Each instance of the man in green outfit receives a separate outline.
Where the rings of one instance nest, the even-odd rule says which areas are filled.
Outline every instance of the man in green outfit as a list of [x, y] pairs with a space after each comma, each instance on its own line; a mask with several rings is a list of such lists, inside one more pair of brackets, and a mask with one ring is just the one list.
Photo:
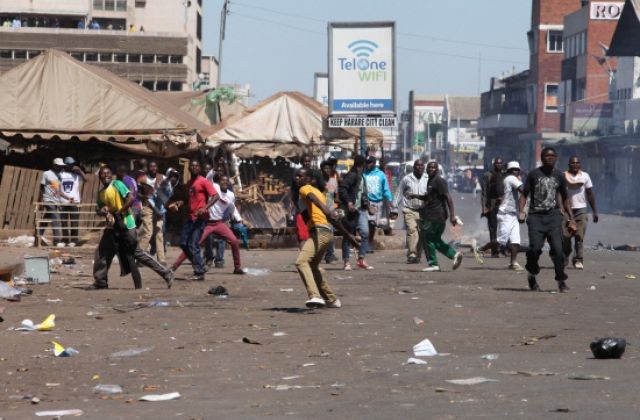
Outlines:
[[453, 270], [455, 270], [461, 265], [462, 259], [462, 253], [458, 252], [441, 239], [446, 226], [446, 222], [448, 217], [453, 227], [457, 224], [455, 215], [453, 202], [448, 190], [447, 182], [438, 174], [438, 162], [432, 161], [428, 163], [426, 171], [428, 176], [427, 193], [419, 198], [425, 201], [425, 205], [421, 210], [422, 227], [421, 238], [423, 243], [423, 247], [427, 253], [428, 262], [429, 266], [421, 270], [427, 272], [433, 272], [440, 271], [440, 267], [436, 255], [436, 249], [453, 261]]

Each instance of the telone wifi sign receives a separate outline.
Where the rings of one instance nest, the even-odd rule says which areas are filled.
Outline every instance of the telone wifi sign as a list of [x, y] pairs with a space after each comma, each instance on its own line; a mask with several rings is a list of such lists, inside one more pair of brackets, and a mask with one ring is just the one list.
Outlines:
[[395, 113], [395, 71], [394, 67], [395, 27], [393, 22], [329, 23], [329, 114], [366, 114], [371, 115]]

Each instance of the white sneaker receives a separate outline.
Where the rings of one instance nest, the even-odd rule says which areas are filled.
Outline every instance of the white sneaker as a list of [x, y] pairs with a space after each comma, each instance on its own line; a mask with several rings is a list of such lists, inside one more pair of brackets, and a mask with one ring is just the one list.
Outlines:
[[60, 242], [56, 244], [56, 247], [59, 248], [63, 248], [65, 247], [65, 243], [61, 242]]
[[575, 263], [574, 266], [575, 269], [582, 270], [584, 269], [583, 263], [578, 261], [578, 262]]
[[70, 242], [67, 244], [67, 248], [68, 247], [72, 248], [76, 246], [76, 243], [72, 242]]
[[320, 308], [325, 306], [326, 304], [325, 300], [321, 298], [312, 298], [308, 300], [305, 303], [308, 308]]
[[351, 261], [345, 261], [343, 267], [344, 271], [350, 271], [352, 270], [352, 266], [350, 262]]
[[452, 270], [457, 270], [460, 266], [462, 262], [463, 256], [461, 252], [457, 252], [454, 257], [453, 262]]
[[338, 299], [334, 300], [336, 301], [331, 302], [327, 302], [326, 305], [327, 308], [341, 308], [341, 301]]
[[511, 270], [516, 272], [520, 272], [524, 271], [524, 268], [517, 262], [513, 263], [515, 264], [511, 264], [507, 267]]
[[430, 266], [423, 269], [421, 270], [424, 272], [437, 272], [441, 271], [440, 267], [438, 266]]
[[41, 244], [45, 246], [49, 246], [50, 244], [50, 240], [43, 236], [40, 236], [40, 240]]

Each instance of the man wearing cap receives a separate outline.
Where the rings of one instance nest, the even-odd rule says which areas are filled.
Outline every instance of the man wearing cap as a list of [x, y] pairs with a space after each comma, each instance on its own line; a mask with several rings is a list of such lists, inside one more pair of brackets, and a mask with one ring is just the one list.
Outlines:
[[575, 242], [575, 252], [572, 261], [574, 268], [581, 270], [584, 269], [583, 260], [583, 242], [588, 221], [587, 206], [587, 202], [591, 206], [593, 222], [598, 223], [599, 217], [596, 209], [595, 196], [593, 192], [593, 186], [589, 174], [581, 170], [581, 165], [580, 160], [576, 155], [569, 158], [569, 168], [564, 174], [567, 181], [568, 193], [571, 204], [572, 214], [576, 224], [576, 231], [570, 231], [566, 225], [567, 217], [563, 226], [563, 245], [566, 265], [572, 252], [572, 237]]
[[[61, 218], [59, 205], [66, 196], [61, 188], [61, 174], [64, 166], [64, 162], [62, 158], [55, 158], [53, 161], [52, 169], [44, 172], [42, 176], [41, 183], [39, 201], [44, 203], [44, 209], [43, 220], [51, 221], [51, 225], [53, 233], [53, 242], [58, 247], [64, 247], [65, 243], [62, 240], [63, 235], [61, 227]], [[44, 227], [41, 223], [39, 231], [40, 240], [45, 246], [50, 244], [48, 239], [43, 236], [44, 231]]]
[[78, 240], [78, 230], [79, 208], [78, 206], [81, 202], [81, 196], [82, 186], [86, 180], [85, 174], [77, 164], [73, 157], [64, 157], [64, 170], [60, 173], [61, 183], [61, 189], [67, 197], [61, 197], [61, 204], [66, 204], [60, 207], [61, 211], [64, 239], [69, 247], [74, 247]]
[[519, 272], [524, 270], [517, 261], [517, 256], [520, 246], [520, 227], [518, 221], [518, 209], [519, 195], [524, 193], [523, 183], [520, 178], [520, 164], [516, 161], [512, 161], [507, 164], [507, 175], [503, 182], [503, 195], [498, 209], [497, 218], [498, 225], [497, 230], [497, 241], [501, 246], [506, 248], [509, 243], [510, 257], [511, 258], [509, 268], [514, 271]]

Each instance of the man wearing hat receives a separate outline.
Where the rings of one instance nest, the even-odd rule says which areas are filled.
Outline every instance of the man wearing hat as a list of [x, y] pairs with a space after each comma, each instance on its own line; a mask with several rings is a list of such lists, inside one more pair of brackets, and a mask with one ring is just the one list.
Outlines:
[[[44, 203], [44, 209], [43, 220], [50, 221], [53, 233], [53, 243], [59, 247], [64, 247], [65, 243], [62, 240], [62, 235], [60, 215], [58, 204], [59, 205], [65, 193], [61, 189], [61, 173], [64, 165], [63, 158], [55, 158], [52, 165], [52, 169], [44, 172], [42, 176], [41, 183], [39, 201]], [[50, 245], [49, 240], [43, 236], [45, 228], [42, 224], [39, 227], [39, 236], [41, 241], [45, 246]]]
[[60, 208], [64, 237], [68, 247], [74, 247], [78, 240], [78, 230], [79, 208], [77, 205], [81, 202], [81, 194], [82, 186], [86, 180], [86, 176], [73, 157], [65, 157], [63, 161], [64, 165], [64, 169], [60, 174], [61, 184], [61, 188], [66, 197], [61, 197], [61, 204]]
[[517, 261], [517, 256], [520, 246], [520, 228], [518, 220], [518, 209], [519, 195], [524, 193], [523, 183], [520, 178], [520, 164], [516, 161], [512, 161], [507, 163], [507, 175], [503, 181], [503, 194], [498, 208], [497, 219], [498, 224], [497, 229], [497, 241], [501, 246], [506, 248], [509, 243], [510, 257], [511, 258], [509, 268], [514, 271], [519, 272], [524, 270]]

